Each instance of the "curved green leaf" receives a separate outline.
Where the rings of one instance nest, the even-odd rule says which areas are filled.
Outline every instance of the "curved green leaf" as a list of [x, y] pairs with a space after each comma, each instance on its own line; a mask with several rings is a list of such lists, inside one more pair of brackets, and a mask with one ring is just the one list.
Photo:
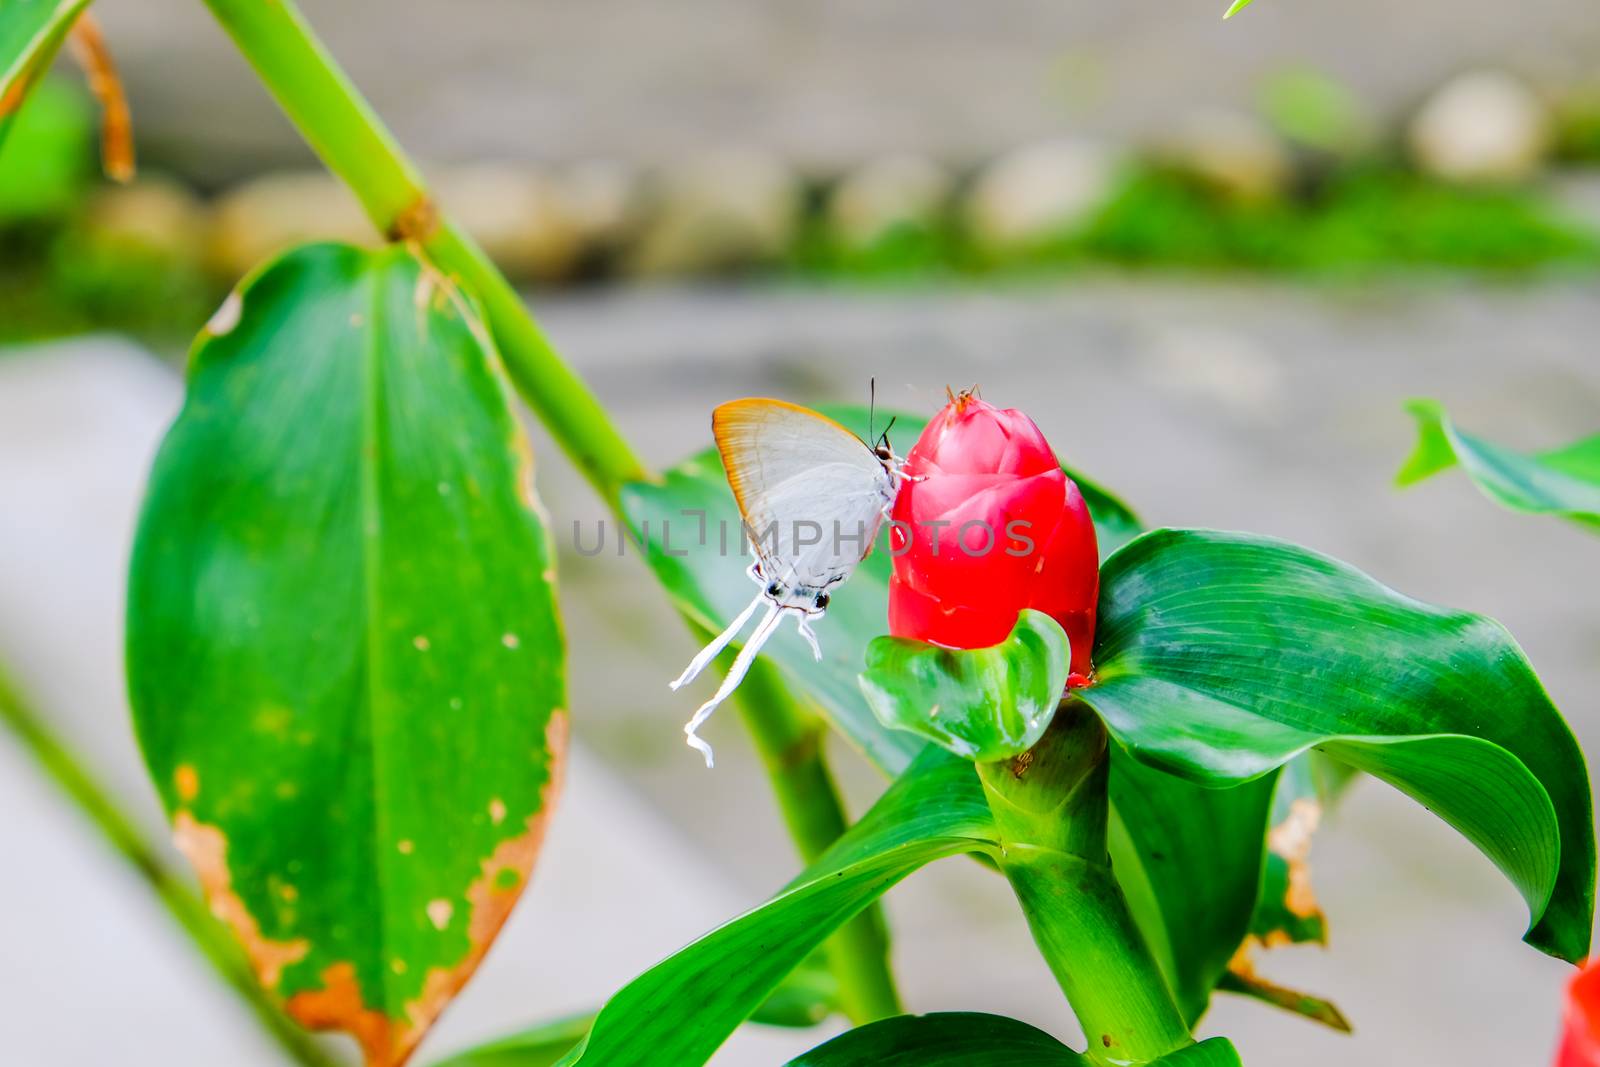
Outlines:
[[4, 143], [15, 115], [33, 86], [51, 63], [77, 18], [87, 8], [89, 0], [0, 0], [0, 147]]
[[856, 1028], [788, 1062], [787, 1067], [1001, 1067], [1091, 1067], [1091, 1062], [1042, 1030], [1008, 1017], [978, 1013], [951, 1012], [916, 1016], [899, 1016]]
[[587, 1035], [595, 1017], [593, 1013], [583, 1013], [555, 1020], [473, 1048], [438, 1063], [433, 1067], [551, 1067], [571, 1052]]
[[1353, 1027], [1338, 1006], [1329, 1000], [1280, 985], [1267, 980], [1255, 973], [1253, 962], [1242, 956], [1217, 983], [1218, 990], [1237, 994], [1292, 1013], [1321, 1024], [1341, 1033], [1352, 1033]]
[[1542, 950], [1575, 962], [1587, 955], [1593, 914], [1595, 854], [1587, 768], [1573, 737], [1518, 647], [1498, 624], [1479, 616], [1437, 608], [1405, 598], [1342, 563], [1274, 539], [1208, 531], [1159, 530], [1137, 540], [1118, 553], [1104, 568], [1096, 652], [1097, 684], [1078, 694], [1100, 713], [1119, 742], [1142, 761], [1210, 785], [1226, 785], [1258, 778], [1312, 747], [1392, 783], [1436, 812], [1486, 853], [1524, 895], [1534, 921], [1526, 940]]
[[1413, 453], [1397, 475], [1397, 484], [1405, 487], [1459, 464], [1484, 494], [1501, 506], [1522, 512], [1563, 516], [1592, 530], [1600, 530], [1600, 434], [1559, 449], [1527, 456], [1458, 430], [1437, 400], [1412, 400], [1406, 408], [1417, 419], [1419, 436]]
[[193, 349], [185, 405], [156, 458], [137, 536], [130, 580], [127, 659], [135, 723], [146, 761], [212, 905], [250, 952], [261, 978], [307, 1026], [350, 1029], [379, 1065], [401, 1061], [476, 967], [528, 878], [557, 786], [566, 726], [561, 636], [553, 594], [552, 554], [531, 484], [531, 456], [475, 310], [454, 289], [406, 251], [314, 245], [278, 259], [229, 300]]
[[[785, 1067], [1091, 1067], [1096, 1061], [1077, 1053], [1041, 1029], [1008, 1017], [979, 1013], [954, 1012], [890, 1018], [856, 1028], [790, 1061]], [[1206, 1041], [1156, 1061], [1150, 1067], [1240, 1067], [1239, 1057], [1228, 1041], [1219, 1038]]]
[[611, 998], [599, 1014], [584, 1046], [562, 1062], [619, 1067], [653, 1067], [660, 1064], [688, 1067], [706, 1062], [732, 1031], [762, 1003], [779, 982], [840, 926], [917, 868], [940, 857], [967, 852], [993, 852], [997, 847], [994, 826], [972, 765], [930, 746], [854, 827], [812, 866], [773, 899], [703, 937], [634, 980]]
[[1171, 1054], [1157, 1061], [1152, 1067], [1242, 1067], [1240, 1056], [1229, 1040], [1220, 1037], [1210, 1039]]
[[[546, 1022], [469, 1049], [438, 1063], [434, 1067], [549, 1067], [562, 1059], [586, 1037], [596, 1018], [595, 1011]], [[838, 1011], [838, 981], [817, 954], [791, 972], [751, 1015], [748, 1022], [767, 1026], [799, 1029], [816, 1026]]]
[[1046, 614], [1031, 609], [1022, 611], [1011, 634], [999, 645], [981, 649], [951, 649], [918, 641], [885, 636], [876, 638], [866, 648], [866, 669], [858, 680], [868, 703], [884, 727], [916, 733], [967, 759], [982, 762], [1012, 758], [1030, 749], [1046, 731], [1065, 689], [1070, 663], [1070, 646], [1063, 628]]

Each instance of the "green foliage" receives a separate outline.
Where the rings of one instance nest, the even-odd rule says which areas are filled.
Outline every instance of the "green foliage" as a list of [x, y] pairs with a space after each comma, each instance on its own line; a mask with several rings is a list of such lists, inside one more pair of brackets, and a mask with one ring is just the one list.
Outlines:
[[621, 1067], [653, 1067], [658, 1064], [688, 1067], [704, 1063], [780, 982], [836, 929], [917, 868], [938, 858], [968, 852], [992, 853], [997, 849], [994, 824], [970, 764], [930, 747], [838, 843], [772, 900], [718, 928], [635, 979], [611, 998], [601, 1011], [584, 1045], [562, 1062]]
[[1558, 449], [1531, 455], [1522, 454], [1458, 430], [1439, 403], [1431, 400], [1412, 400], [1406, 407], [1417, 420], [1419, 435], [1414, 451], [1397, 475], [1397, 484], [1405, 487], [1459, 464], [1485, 495], [1504, 507], [1521, 512], [1562, 516], [1592, 531], [1600, 531], [1600, 434]]
[[1197, 269], [1244, 269], [1330, 275], [1360, 274], [1388, 268], [1445, 268], [1490, 271], [1520, 271], [1553, 264], [1600, 266], [1600, 241], [1560, 220], [1530, 193], [1513, 189], [1480, 189], [1445, 185], [1397, 170], [1368, 167], [1340, 172], [1298, 201], [1232, 202], [1182, 175], [1159, 169], [1137, 170], [1096, 219], [1045, 254], [1056, 259], [1094, 259], [1135, 266], [1173, 266]]
[[1042, 737], [1053, 716], [1069, 675], [1070, 645], [1060, 625], [1042, 612], [1023, 610], [1007, 640], [989, 649], [955, 650], [918, 641], [885, 636], [874, 639], [866, 650], [866, 669], [860, 676], [861, 690], [884, 727], [916, 733], [965, 758], [980, 761], [1007, 759], [1027, 751]]
[[[1019, 1021], [996, 1015], [954, 1012], [895, 1017], [853, 1030], [791, 1061], [786, 1067], [1006, 1067], [1090, 1067], [1093, 1061], [1076, 1053], [1050, 1035]], [[1159, 1059], [1151, 1067], [1239, 1067], [1239, 1057], [1226, 1040], [1214, 1039]]]
[[562, 639], [553, 597], [552, 553], [531, 485], [531, 458], [475, 307], [409, 252], [314, 244], [289, 253], [249, 280], [203, 332], [191, 356], [186, 403], [155, 461], [135, 546], [130, 579], [127, 660], [135, 724], [150, 772], [214, 908], [249, 951], [264, 985], [285, 997], [289, 1013], [310, 1026], [347, 1028], [361, 1037], [372, 1065], [401, 1060], [479, 962], [530, 873], [559, 776], [565, 733]]
[[1500, 626], [1479, 616], [1432, 607], [1398, 595], [1346, 565], [1286, 543], [1243, 534], [1163, 530], [1144, 536], [1113, 557], [1104, 571], [1096, 654], [1097, 684], [1079, 694], [1103, 717], [1114, 736], [1138, 759], [1206, 785], [1248, 783], [1312, 747], [1395, 785], [1447, 821], [1485, 853], [1523, 894], [1534, 920], [1526, 940], [1543, 951], [1574, 962], [1587, 956], [1593, 915], [1595, 851], [1587, 768], [1575, 741], [1521, 652]]
[[[1378, 158], [1316, 174], [1279, 198], [1239, 199], [1169, 167], [1144, 162], [1125, 169], [1103, 205], [1073, 229], [1042, 237], [1027, 249], [1002, 254], [978, 251], [953, 218], [934, 228], [922, 227], [916, 240], [885, 239], [882, 249], [851, 252], [814, 228], [794, 255], [797, 268], [810, 275], [907, 281], [969, 277], [1032, 276], [1104, 265], [1141, 269], [1269, 272], [1311, 277], [1362, 277], [1386, 271], [1435, 269], [1512, 274], [1547, 268], [1600, 269], [1600, 238], [1567, 218], [1532, 189], [1465, 187], [1430, 179]], [[1324, 78], [1285, 77], [1263, 104], [1270, 119], [1299, 144], [1320, 154], [1325, 166], [1357, 144], [1363, 132], [1353, 104]]]
[[1600, 86], [1591, 84], [1557, 101], [1554, 117], [1555, 132], [1554, 155], [1556, 159], [1567, 163], [1590, 164], [1600, 161]]
[[[532, 1027], [501, 1039], [472, 1048], [437, 1063], [433, 1067], [550, 1067], [576, 1048], [586, 1037], [596, 1018], [596, 1013], [588, 1012], [569, 1016]], [[751, 1015], [749, 1022], [775, 1027], [804, 1028], [813, 1027], [837, 1011], [837, 985], [831, 973], [814, 957], [792, 971]]]
[[31, 92], [11, 123], [9, 134], [0, 145], [0, 228], [62, 220], [83, 194], [92, 170], [93, 116], [83, 93], [61, 81], [45, 79]]
[[863, 246], [834, 235], [821, 217], [811, 216], [806, 219], [789, 258], [795, 268], [808, 275], [841, 276], [863, 281], [921, 282], [940, 280], [954, 276], [962, 254], [962, 243], [956, 226], [948, 217], [931, 223], [900, 222]]
[[996, 1015], [956, 1012], [891, 1018], [852, 1030], [790, 1061], [787, 1067], [937, 1067], [1089, 1067], [1090, 1062], [1045, 1032], [1019, 1021]]
[[[791, 1061], [786, 1067], [1092, 1067], [1094, 1060], [1076, 1053], [1047, 1033], [1019, 1021], [996, 1015], [956, 1012], [891, 1018], [849, 1032]], [[1155, 1060], [1151, 1067], [1240, 1067], [1240, 1057], [1227, 1040], [1216, 1038]]]
[[596, 1017], [592, 1014], [586, 1013], [555, 1020], [452, 1056], [433, 1067], [551, 1067], [573, 1050], [586, 1036]]

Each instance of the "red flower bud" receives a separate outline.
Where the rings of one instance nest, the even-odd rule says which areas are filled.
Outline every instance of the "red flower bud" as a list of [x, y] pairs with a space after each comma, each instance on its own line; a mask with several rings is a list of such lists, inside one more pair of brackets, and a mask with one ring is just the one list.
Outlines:
[[899, 493], [892, 512], [891, 548], [894, 555], [889, 604], [889, 630], [895, 635], [957, 648], [988, 647], [1008, 637], [1022, 608], [1033, 608], [1051, 615], [1064, 628], [1072, 645], [1072, 672], [1087, 676], [1098, 592], [1098, 552], [1092, 519], [1076, 486], [1062, 471], [1052, 449], [1032, 420], [1017, 410], [997, 408], [968, 392], [954, 398], [929, 424], [908, 456], [905, 472], [910, 477]]
[[1572, 978], [1568, 986], [1563, 1039], [1555, 1067], [1600, 1067], [1600, 963], [1592, 962]]

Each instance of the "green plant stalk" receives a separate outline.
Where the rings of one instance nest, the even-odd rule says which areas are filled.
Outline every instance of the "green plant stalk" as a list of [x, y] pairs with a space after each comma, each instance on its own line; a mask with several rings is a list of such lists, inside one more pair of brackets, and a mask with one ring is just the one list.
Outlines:
[[418, 170], [310, 29], [292, 0], [204, 0], [311, 147], [358, 198], [372, 223], [388, 239], [414, 242], [442, 272], [460, 279], [482, 302], [490, 329], [513, 383], [589, 481], [614, 510], [622, 483], [645, 478], [648, 472], [585, 383], [557, 355], [515, 291], [485, 254], [437, 208]]
[[[204, 0], [313, 150], [358, 197], [374, 226], [389, 239], [415, 241], [440, 269], [460, 279], [479, 298], [511, 381], [621, 522], [619, 492], [625, 482], [648, 479], [649, 473], [586, 385], [558, 356], [516, 292], [490, 260], [433, 202], [419, 172], [318, 39], [291, 0]], [[846, 827], [843, 810], [818, 744], [810, 757], [799, 762], [768, 757], [772, 785], [802, 854], [809, 857], [824, 848]], [[879, 926], [874, 938], [852, 924], [838, 936], [835, 968], [850, 997], [852, 1017], [874, 1018], [900, 1010], [884, 956], [881, 920], [873, 919]], [[761, 752], [782, 754], [801, 732], [791, 712], [746, 714]]]
[[[804, 864], [810, 865], [842, 835], [849, 824], [823, 751], [826, 724], [793, 700], [775, 667], [757, 661], [734, 697], [766, 768], [784, 820]], [[829, 967], [839, 985], [840, 1006], [848, 1018], [857, 1025], [902, 1013], [888, 958], [889, 942], [881, 910], [875, 904], [844, 925], [825, 946]]]
[[979, 773], [1002, 840], [1001, 869], [1010, 881], [1038, 945], [1086, 1033], [1088, 1057], [1098, 1063], [1123, 1065], [1152, 1062], [1195, 1042], [1156, 961], [1136, 925], [1111, 867], [1107, 848], [1109, 763], [1106, 731], [1096, 714], [1076, 699], [1062, 703], [1045, 737], [1032, 750], [1013, 760], [979, 764]]
[[0, 719], [60, 791], [67, 796], [112, 849], [137, 872], [188, 936], [256, 1016], [261, 1025], [296, 1062], [307, 1067], [337, 1067], [338, 1063], [295, 1023], [288, 1019], [258, 982], [250, 964], [227, 930], [211, 915], [204, 901], [168, 863], [41, 717], [26, 704], [6, 674], [0, 668]]

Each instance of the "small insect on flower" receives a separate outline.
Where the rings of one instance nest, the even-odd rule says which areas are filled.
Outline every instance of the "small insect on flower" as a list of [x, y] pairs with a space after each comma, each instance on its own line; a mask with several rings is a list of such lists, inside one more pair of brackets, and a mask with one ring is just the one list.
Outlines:
[[889, 447], [887, 431], [872, 445], [830, 418], [803, 407], [774, 399], [750, 398], [727, 402], [713, 410], [713, 433], [756, 558], [748, 572], [761, 591], [719, 636], [702, 650], [670, 687], [675, 690], [691, 682], [730, 644], [764, 602], [766, 611], [715, 694], [695, 712], [685, 728], [688, 744], [704, 754], [708, 768], [713, 765], [713, 751], [696, 731], [741, 682], [760, 650], [786, 614], [796, 617], [798, 629], [820, 661], [821, 653], [811, 622], [824, 616], [832, 590], [847, 579], [870, 550], [903, 481], [903, 461]]

